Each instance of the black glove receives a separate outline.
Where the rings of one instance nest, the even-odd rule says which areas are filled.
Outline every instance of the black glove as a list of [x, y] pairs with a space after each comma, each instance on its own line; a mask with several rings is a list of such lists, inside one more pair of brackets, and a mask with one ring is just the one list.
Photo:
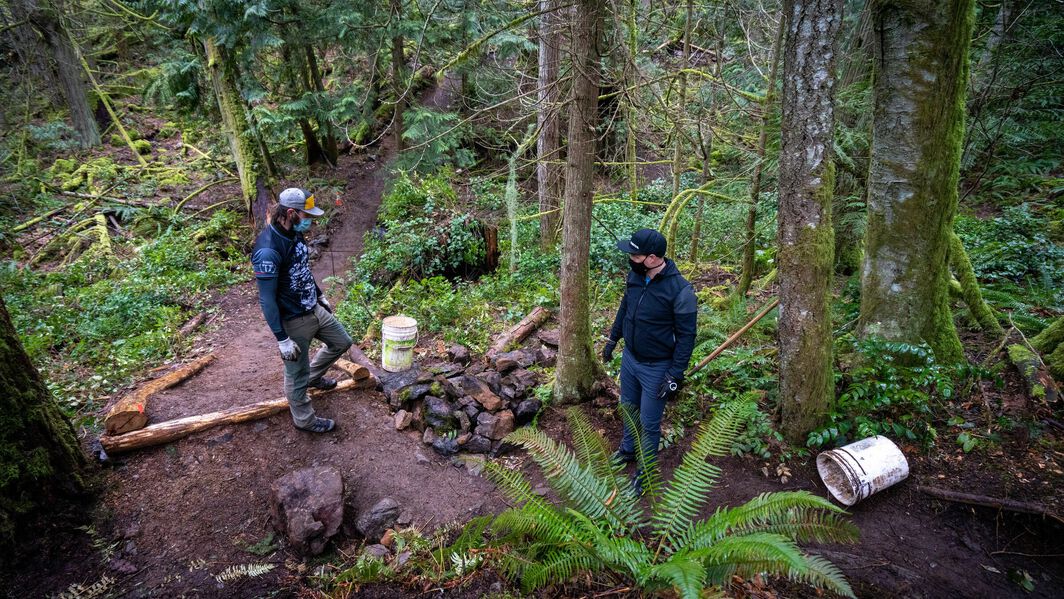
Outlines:
[[610, 362], [613, 357], [613, 352], [618, 342], [614, 340], [609, 340], [604, 346], [602, 352], [602, 357], [604, 362]]
[[678, 394], [681, 383], [682, 382], [670, 374], [666, 374], [662, 382], [658, 392], [658, 399], [663, 400], [667, 402], [675, 399]]

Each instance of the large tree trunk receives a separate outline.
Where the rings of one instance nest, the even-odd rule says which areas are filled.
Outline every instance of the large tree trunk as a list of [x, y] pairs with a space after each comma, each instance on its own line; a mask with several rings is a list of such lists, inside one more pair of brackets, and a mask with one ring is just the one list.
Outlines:
[[593, 190], [592, 184], [595, 155], [600, 69], [599, 43], [603, 17], [603, 0], [580, 0], [576, 7], [571, 44], [573, 71], [573, 86], [568, 133], [568, 157], [565, 175], [566, 185], [563, 209], [563, 231], [560, 285], [560, 340], [554, 391], [555, 400], [562, 404], [578, 401], [586, 397], [593, 383], [598, 364], [594, 357], [590, 333], [588, 287], [589, 252]]
[[71, 38], [54, 6], [46, 0], [39, 3], [35, 0], [20, 0], [11, 4], [13, 8], [17, 6], [43, 38], [56, 64], [60, 89], [70, 113], [72, 124], [78, 135], [81, 147], [92, 147], [100, 144], [100, 133], [89, 100], [83, 71], [76, 49], [72, 46]]
[[780, 375], [783, 435], [792, 443], [804, 442], [806, 434], [821, 422], [833, 404], [832, 347], [833, 342], [829, 304], [833, 262], [834, 238], [831, 216], [834, 171], [832, 156], [836, 38], [842, 18], [843, 0], [785, 0], [783, 17], [787, 19], [784, 52], [779, 190], [779, 243], [780, 315], [779, 319]]
[[867, 200], [868, 214], [862, 275], [860, 333], [908, 343], [927, 343], [941, 362], [960, 362], [964, 357], [948, 303], [950, 237], [957, 203], [959, 163], [964, 130], [965, 90], [968, 73], [968, 56], [973, 20], [973, 0], [951, 0], [918, 5], [884, 2], [875, 8], [875, 108]]
[[560, 37], [557, 30], [560, 19], [557, 10], [558, 0], [540, 0], [540, 10], [547, 11], [541, 17], [539, 28], [538, 91], [537, 125], [539, 129], [539, 136], [537, 140], [537, 182], [540, 216], [540, 244], [542, 249], [547, 250], [553, 247], [557, 240], [557, 230], [560, 219], [558, 212], [563, 185], [561, 165], [556, 162], [560, 159], [560, 132], [558, 75], [560, 62]]
[[781, 15], [776, 38], [772, 53], [770, 72], [764, 99], [761, 105], [761, 124], [757, 152], [757, 161], [751, 183], [749, 204], [745, 223], [745, 236], [741, 274], [737, 292], [738, 297], [744, 297], [749, 290], [753, 280], [756, 248], [756, 220], [767, 141], [767, 136], [770, 117], [774, 108], [774, 95], [781, 47], [786, 18]]
[[236, 164], [246, 211], [252, 218], [258, 228], [266, 223], [266, 213], [271, 199], [266, 177], [256, 145], [256, 137], [250, 129], [244, 103], [231, 70], [226, 63], [224, 51], [208, 38], [203, 42], [213, 90], [216, 97], [233, 158]]
[[84, 490], [80, 472], [85, 462], [70, 422], [63, 416], [38, 372], [26, 354], [15, 331], [4, 303], [0, 297], [0, 387], [4, 390], [0, 395], [0, 471], [3, 475], [0, 479], [0, 547], [8, 544], [17, 534], [17, 521], [28, 514], [42, 510], [55, 510], [54, 500], [59, 497], [70, 497]]

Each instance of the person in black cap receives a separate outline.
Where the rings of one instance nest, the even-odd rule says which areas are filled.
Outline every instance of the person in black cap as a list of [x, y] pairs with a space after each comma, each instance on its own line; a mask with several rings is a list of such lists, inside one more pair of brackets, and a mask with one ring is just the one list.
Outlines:
[[[639, 419], [645, 464], [655, 463], [661, 435], [661, 421], [666, 403], [676, 397], [693, 351], [697, 327], [697, 302], [692, 286], [680, 273], [673, 261], [665, 257], [668, 244], [664, 236], [652, 229], [640, 229], [629, 238], [618, 241], [617, 248], [630, 255], [626, 289], [602, 355], [605, 361], [611, 361], [617, 342], [623, 338], [625, 342], [620, 371], [621, 401]], [[636, 461], [636, 433], [625, 424], [620, 448], [611, 456], [615, 462], [626, 463]], [[642, 494], [642, 472], [638, 470], [633, 480], [633, 487], [637, 494]]]
[[[299, 188], [289, 188], [281, 192], [277, 206], [271, 211], [269, 223], [256, 239], [251, 258], [258, 287], [260, 305], [267, 323], [277, 340], [285, 370], [284, 387], [295, 427], [318, 434], [334, 430], [335, 421], [316, 416], [307, 393], [307, 388], [333, 389], [338, 382], [323, 375], [350, 347], [353, 341], [342, 325], [332, 314], [332, 308], [315, 281], [309, 265], [307, 248], [303, 234], [310, 228], [313, 218], [325, 213], [315, 206], [314, 196]], [[315, 337], [326, 344], [312, 359], [308, 359], [309, 343]]]

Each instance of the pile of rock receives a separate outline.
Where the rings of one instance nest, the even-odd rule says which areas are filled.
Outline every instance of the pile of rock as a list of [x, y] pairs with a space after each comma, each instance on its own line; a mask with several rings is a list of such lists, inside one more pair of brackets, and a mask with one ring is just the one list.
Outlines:
[[[472, 362], [468, 348], [458, 345], [448, 348], [448, 359], [384, 377], [382, 381], [389, 404], [395, 412], [394, 421], [396, 430], [416, 429], [422, 433], [423, 442], [442, 455], [449, 456], [460, 452], [486, 454], [498, 453], [503, 444], [502, 439], [517, 427], [530, 423], [543, 406], [531, 393], [540, 382], [540, 375], [528, 369], [534, 365], [554, 366], [557, 351], [545, 343], [538, 349], [506, 352]], [[549, 334], [539, 338], [553, 340]]]

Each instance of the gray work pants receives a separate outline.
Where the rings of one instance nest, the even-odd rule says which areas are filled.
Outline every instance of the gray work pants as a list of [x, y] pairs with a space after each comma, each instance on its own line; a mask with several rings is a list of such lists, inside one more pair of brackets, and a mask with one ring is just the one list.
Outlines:
[[[312, 382], [316, 383], [325, 373], [352, 345], [352, 339], [338, 320], [319, 304], [313, 311], [305, 315], [283, 321], [284, 330], [301, 350], [299, 358], [294, 361], [284, 361], [285, 374], [284, 381], [285, 393], [295, 425], [302, 428], [309, 426], [316, 418], [307, 393], [308, 385]], [[314, 337], [326, 344], [311, 360], [309, 357], [309, 344]]]

